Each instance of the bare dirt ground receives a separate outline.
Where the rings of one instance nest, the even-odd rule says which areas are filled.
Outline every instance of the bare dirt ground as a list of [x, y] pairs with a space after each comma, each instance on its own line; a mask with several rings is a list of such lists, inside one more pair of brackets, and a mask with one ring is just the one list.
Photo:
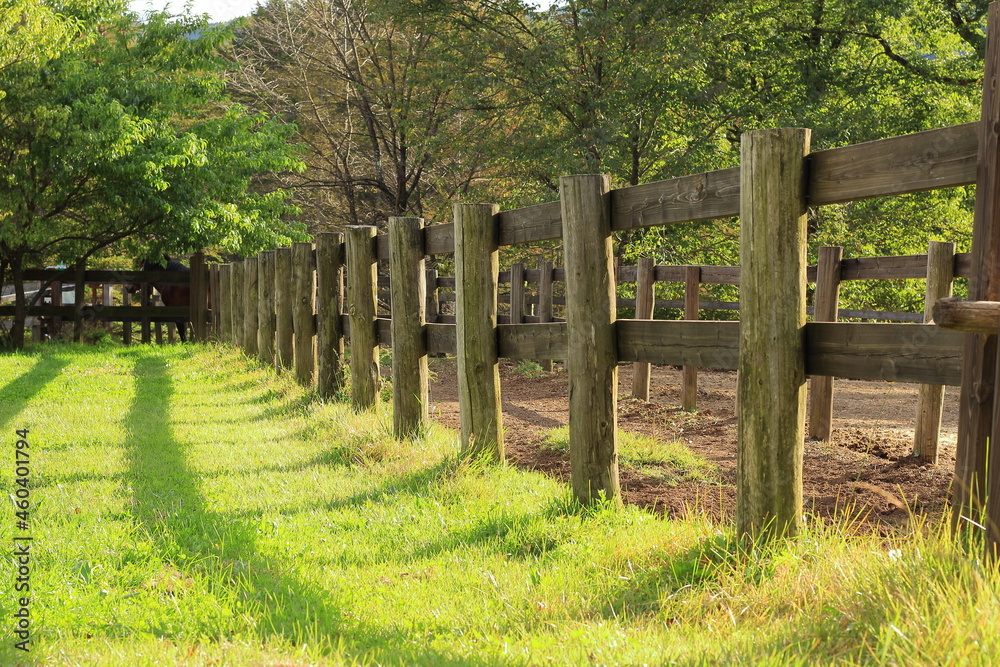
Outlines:
[[[958, 411], [958, 389], [949, 387], [946, 392], [939, 465], [922, 465], [911, 455], [918, 385], [842, 380], [835, 381], [834, 433], [830, 443], [806, 439], [804, 458], [804, 500], [807, 511], [827, 519], [848, 513], [860, 519], [863, 526], [888, 535], [907, 525], [912, 514], [939, 515], [948, 502], [954, 461]], [[698, 409], [693, 413], [680, 409], [680, 368], [653, 366], [649, 403], [632, 398], [632, 365], [622, 365], [619, 370], [619, 429], [663, 440], [678, 440], [716, 465], [719, 471], [712, 481], [669, 484], [662, 478], [622, 466], [621, 477], [625, 500], [676, 517], [690, 511], [705, 512], [720, 519], [731, 516], [735, 510], [736, 459], [735, 372], [702, 370], [699, 374]], [[554, 371], [532, 378], [515, 369], [515, 363], [501, 361], [501, 386], [508, 459], [515, 464], [569, 480], [568, 454], [540, 446], [547, 431], [568, 423], [567, 374], [559, 364]], [[457, 429], [459, 424], [455, 359], [431, 359], [431, 413], [437, 421]]]

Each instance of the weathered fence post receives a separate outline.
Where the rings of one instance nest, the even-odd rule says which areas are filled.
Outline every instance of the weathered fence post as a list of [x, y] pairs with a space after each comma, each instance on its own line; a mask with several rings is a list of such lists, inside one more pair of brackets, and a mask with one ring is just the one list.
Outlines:
[[494, 222], [499, 207], [491, 204], [460, 204], [454, 204], [456, 293], [456, 339], [462, 452], [502, 460], [504, 456], [497, 341], [497, 284], [499, 269], [497, 230]]
[[232, 330], [232, 341], [234, 345], [240, 349], [245, 349], [244, 342], [244, 305], [243, 301], [244, 293], [244, 265], [242, 261], [237, 261], [232, 263], [232, 267], [230, 279], [232, 299], [232, 318], [231, 322]]
[[518, 262], [511, 265], [510, 312], [509, 324], [520, 324], [524, 322], [525, 290], [525, 268], [523, 263]]
[[[819, 248], [814, 305], [814, 322], [838, 322], [839, 296], [841, 278], [841, 267], [843, 248], [838, 246], [826, 246]], [[834, 378], [830, 376], [811, 376], [809, 390], [809, 437], [825, 441], [831, 439], [834, 390]]]
[[[50, 286], [51, 306], [63, 306], [63, 298], [62, 281], [52, 281]], [[54, 329], [54, 336], [61, 336], [63, 327], [63, 318], [60, 316], [54, 316], [52, 319], [52, 326]]]
[[391, 308], [393, 415], [394, 432], [397, 439], [420, 435], [426, 427], [428, 415], [428, 373], [426, 344], [424, 336], [426, 288], [425, 280], [423, 218], [389, 217], [390, 269], [391, 280], [390, 287]]
[[192, 339], [201, 342], [206, 341], [207, 275], [204, 253], [199, 252], [190, 256], [189, 264], [190, 272], [190, 314], [192, 329]]
[[435, 269], [425, 269], [425, 287], [426, 291], [425, 310], [425, 318], [426, 322], [437, 322], [440, 311], [440, 303], [439, 294], [437, 289], [438, 271]]
[[209, 296], [211, 316], [211, 322], [210, 333], [217, 341], [220, 337], [221, 319], [220, 313], [221, 305], [220, 264], [213, 264], [209, 266]]
[[[540, 275], [538, 293], [538, 308], [537, 312], [540, 323], [547, 323], [552, 321], [553, 313], [553, 280], [554, 262], [542, 260], [539, 265]], [[546, 359], [539, 361], [544, 371], [551, 371], [553, 366], [552, 359]]]
[[293, 301], [293, 322], [295, 374], [297, 382], [305, 387], [312, 384], [315, 362], [314, 344], [315, 326], [314, 320], [315, 276], [312, 242], [295, 242], [292, 247]]
[[[638, 259], [636, 282], [636, 294], [634, 319], [641, 319], [648, 320], [653, 319], [654, 307], [654, 259], [647, 257]], [[647, 362], [633, 362], [633, 398], [649, 401], [651, 364]]]
[[[685, 271], [685, 293], [684, 320], [695, 320], [699, 319], [700, 302], [701, 266], [686, 266]], [[681, 393], [682, 397], [682, 409], [692, 411], [697, 408], [698, 366], [683, 366], [682, 371]]]
[[257, 261], [258, 275], [257, 281], [258, 287], [257, 316], [258, 323], [257, 336], [258, 357], [263, 364], [274, 367], [275, 361], [275, 251], [264, 251], [259, 253]]
[[[956, 453], [955, 478], [952, 487], [953, 501], [952, 526], [957, 529], [965, 525], [962, 516], [978, 523], [988, 494], [992, 509], [986, 509], [990, 517], [1000, 520], [1000, 447], [988, 447], [1000, 434], [1000, 421], [993, 418], [998, 362], [997, 335], [975, 334], [966, 336]], [[973, 301], [1000, 301], [1000, 84], [1000, 3], [994, 2], [989, 5], [981, 115], [979, 123], [979, 154], [972, 240], [973, 274], [969, 281], [969, 299]], [[988, 470], [998, 483], [988, 490]]]
[[[140, 308], [145, 309], [149, 308], [153, 305], [152, 292], [152, 286], [148, 283], [142, 283], [140, 294]], [[151, 337], [150, 318], [148, 314], [144, 314], [140, 319], [141, 343], [148, 344], [151, 342]]]
[[[111, 307], [114, 305], [112, 287], [111, 283], [104, 283], [102, 287], [102, 304], [106, 307]], [[104, 324], [105, 331], [110, 335], [112, 327], [110, 321], [106, 321]]]
[[247, 356], [258, 356], [258, 312], [259, 290], [257, 256], [252, 256], [244, 259], [244, 294], [243, 298], [244, 308], [244, 350]]
[[344, 336], [342, 315], [344, 291], [343, 281], [345, 260], [344, 237], [343, 233], [321, 233], [316, 236], [317, 327], [317, 390], [323, 398], [332, 397], [344, 388], [343, 356], [344, 352]]
[[576, 499], [585, 505], [603, 498], [617, 503], [621, 503], [617, 443], [617, 355], [615, 331], [616, 297], [610, 216], [609, 177], [605, 175], [577, 175], [560, 177], [560, 194], [565, 260], [569, 374], [569, 428], [572, 487]]
[[[156, 322], [153, 326], [153, 338], [156, 342], [157, 345], [163, 345], [163, 322]], [[158, 296], [154, 302], [154, 306], [158, 303], [162, 303], [162, 299]]]
[[350, 329], [350, 362], [352, 403], [357, 411], [373, 407], [377, 401], [379, 386], [378, 341], [376, 328], [376, 294], [377, 284], [375, 246], [376, 228], [365, 226], [351, 226], [347, 228], [346, 243], [347, 279], [347, 298]]
[[[131, 320], [122, 318], [122, 337], [123, 345], [131, 345], [132, 341], [132, 327]], [[123, 287], [122, 292], [122, 303], [123, 307], [127, 307], [131, 306], [132, 296], [127, 289]]]
[[[914, 454], [923, 463], [937, 464], [939, 440], [945, 389], [944, 385], [920, 384], [918, 392], [918, 412], [914, 435]], [[933, 318], [933, 307], [939, 299], [951, 296], [954, 277], [955, 243], [931, 241], [928, 248], [924, 322], [931, 322]]]
[[288, 247], [279, 247], [275, 252], [275, 336], [275, 369], [279, 372], [293, 368], [294, 359], [294, 347], [291, 282], [292, 272], [292, 249]]
[[232, 287], [231, 279], [232, 265], [228, 263], [221, 265], [219, 273], [220, 295], [220, 339], [224, 342], [233, 344], [232, 323], [233, 314]]
[[796, 535], [802, 527], [802, 462], [806, 397], [805, 386], [804, 328], [806, 316], [806, 218], [804, 157], [809, 151], [810, 130], [791, 128], [748, 132], [742, 135], [740, 189], [740, 350], [738, 388], [738, 444], [737, 533], [748, 537]]
[[85, 281], [86, 261], [81, 259], [76, 262], [75, 269], [74, 319], [74, 329], [73, 340], [78, 343], [83, 341], [84, 326], [83, 309], [85, 298]]

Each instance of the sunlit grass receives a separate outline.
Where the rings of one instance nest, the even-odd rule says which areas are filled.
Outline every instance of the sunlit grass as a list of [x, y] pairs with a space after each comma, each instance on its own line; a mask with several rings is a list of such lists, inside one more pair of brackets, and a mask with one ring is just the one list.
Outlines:
[[[618, 430], [619, 461], [652, 476], [661, 477], [669, 484], [681, 481], [710, 481], [718, 469], [711, 462], [695, 453], [678, 440], [661, 441], [641, 434]], [[563, 452], [569, 452], [569, 428], [564, 426], [552, 429], [546, 432], [543, 442], [544, 447]]]
[[[995, 568], [953, 544], [946, 531], [930, 525], [893, 541], [856, 533], [848, 522], [830, 526], [809, 519], [804, 536], [768, 547], [742, 548], [729, 527], [696, 514], [679, 522], [631, 507], [578, 508], [562, 484], [540, 474], [460, 460], [455, 433], [435, 426], [424, 440], [396, 442], [387, 405], [364, 415], [318, 398], [226, 347], [48, 347], [0, 356], [0, 417], [12, 443], [14, 428], [30, 428], [32, 447], [32, 604], [34, 649], [26, 656], [12, 648], [13, 639], [4, 632], [0, 664], [198, 665], [413, 664], [531, 665], [538, 664], [995, 664], [1000, 657], [1000, 579]], [[713, 468], [681, 446], [622, 435], [622, 459], [692, 479], [711, 479]], [[0, 594], [6, 619], [14, 599], [12, 570], [0, 575]], [[0, 523], [0, 539], [9, 546], [15, 528], [11, 511]], [[3, 493], [12, 492], [12, 463], [1, 475]]]

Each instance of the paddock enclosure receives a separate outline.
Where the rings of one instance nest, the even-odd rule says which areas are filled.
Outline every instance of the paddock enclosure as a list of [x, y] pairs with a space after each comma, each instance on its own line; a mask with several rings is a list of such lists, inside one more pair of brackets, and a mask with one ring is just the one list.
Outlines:
[[[810, 151], [810, 130], [798, 128], [750, 131], [742, 136], [740, 166], [613, 190], [606, 175], [564, 176], [558, 201], [502, 212], [493, 204], [455, 204], [452, 222], [428, 225], [420, 218], [389, 218], [387, 235], [371, 227], [356, 227], [211, 268], [195, 255], [191, 268], [192, 290], [203, 295], [211, 283], [212, 307], [176, 313], [129, 306], [53, 307], [36, 313], [75, 319], [78, 327], [87, 318], [127, 320], [188, 315], [200, 340], [213, 334], [331, 396], [345, 389], [345, 364], [349, 364], [351, 401], [359, 411], [374, 405], [379, 389], [378, 346], [391, 346], [394, 425], [398, 437], [418, 435], [428, 417], [427, 355], [456, 354], [462, 450], [494, 459], [504, 458], [497, 359], [568, 360], [570, 404], [569, 423], [573, 494], [582, 502], [619, 499], [616, 430], [618, 364], [683, 365], [687, 387], [695, 387], [697, 368], [737, 369], [738, 461], [737, 530], [745, 535], [797, 533], [802, 521], [802, 467], [807, 377], [812, 377], [811, 437], [829, 438], [833, 378], [912, 382], [926, 386], [919, 411], [916, 450], [934, 462], [942, 385], [962, 386], [954, 493], [957, 512], [987, 527], [991, 543], [1000, 542], [1000, 494], [986, 492], [1000, 488], [1000, 450], [988, 451], [990, 436], [1000, 433], [1000, 419], [994, 419], [997, 335], [949, 330], [929, 322], [935, 301], [948, 295], [955, 277], [969, 278], [969, 299], [1000, 301], [1000, 30], [989, 30], [981, 121], [821, 151]], [[952, 243], [930, 243], [928, 255], [843, 259], [841, 248], [821, 248], [817, 267], [807, 266], [806, 207], [977, 184], [972, 253], [956, 254]], [[734, 217], [740, 218], [740, 267], [615, 265], [611, 249], [613, 232]], [[928, 282], [925, 313], [892, 314], [838, 309], [838, 289], [843, 280], [925, 278]], [[498, 268], [498, 248], [561, 239], [565, 266]], [[739, 321], [699, 319], [700, 310], [736, 310], [735, 304], [699, 301], [699, 286], [714, 283], [739, 286]], [[653, 281], [684, 282], [686, 299], [657, 304], [651, 294]], [[439, 276], [425, 267], [426, 256], [454, 256], [455, 277]], [[684, 309], [684, 320], [651, 320], [654, 306]], [[111, 281], [111, 277], [77, 268], [76, 284]], [[636, 300], [620, 302], [616, 285], [635, 281]], [[153, 282], [154, 276], [120, 273], [114, 282]], [[807, 320], [807, 284], [815, 283], [811, 322]], [[499, 310], [501, 282], [509, 285], [505, 317]], [[990, 26], [1000, 26], [1000, 4], [990, 6]], [[618, 319], [618, 307], [635, 308], [634, 319]], [[637, 371], [634, 393], [642, 397], [642, 373]], [[839, 322], [840, 317], [897, 321]], [[694, 407], [695, 394], [685, 392], [685, 406]], [[562, 299], [553, 296], [556, 283], [564, 285]], [[155, 280], [181, 279], [166, 272]], [[34, 279], [58, 279], [42, 271]], [[453, 301], [454, 314], [441, 313]]]
[[[991, 30], [981, 122], [813, 152], [808, 129], [759, 130], [743, 135], [740, 167], [691, 175], [613, 191], [606, 175], [562, 177], [559, 201], [504, 212], [489, 204], [456, 204], [452, 223], [428, 225], [416, 218], [390, 218], [386, 235], [364, 226], [318, 236], [315, 243], [283, 248], [220, 268], [220, 337], [310, 383], [315, 373], [319, 392], [329, 395], [343, 389], [344, 343], [349, 340], [351, 401], [362, 410], [377, 400], [379, 343], [392, 346], [394, 425], [398, 437], [416, 435], [427, 418], [427, 354], [456, 354], [462, 445], [466, 451], [504, 457], [497, 359], [568, 359], [570, 454], [574, 495], [583, 502], [619, 498], [616, 440], [617, 367], [624, 362], [738, 370], [738, 448], [737, 529], [743, 535], [796, 533], [802, 517], [801, 479], [807, 376], [813, 376], [812, 436], [823, 436], [831, 377], [913, 382], [928, 386], [917, 432], [933, 431], [942, 385], [963, 386], [954, 494], [960, 512], [979, 520], [991, 485], [986, 478], [987, 443], [992, 424], [996, 337], [946, 330], [931, 323], [838, 322], [837, 289], [841, 281], [866, 277], [930, 277], [926, 313], [957, 276], [970, 277], [970, 299], [994, 299], [1000, 290], [998, 180], [1000, 101], [994, 92], [1000, 51]], [[806, 207], [972, 184], [978, 184], [972, 253], [958, 256], [947, 244], [932, 244], [927, 257], [844, 259], [837, 248], [823, 248], [813, 277], [806, 263]], [[740, 218], [740, 268], [652, 267], [614, 267], [611, 240], [613, 232], [735, 216]], [[631, 279], [647, 283], [656, 278], [684, 281], [690, 295], [684, 320], [650, 320], [648, 291], [639, 289], [636, 319], [618, 319], [616, 284]], [[508, 318], [500, 320], [498, 247], [561, 239], [565, 267], [511, 268]], [[698, 285], [723, 277], [740, 288], [739, 322], [700, 320], [693, 304]], [[427, 274], [425, 256], [454, 253], [454, 324], [436, 314], [448, 279]], [[547, 299], [554, 279], [565, 281], [565, 321], [557, 321]], [[388, 263], [389, 317], [379, 310], [378, 262]], [[816, 280], [813, 319], [807, 322], [807, 282]], [[524, 309], [526, 283], [538, 281], [531, 314]], [[991, 7], [990, 24], [998, 25], [998, 7]]]

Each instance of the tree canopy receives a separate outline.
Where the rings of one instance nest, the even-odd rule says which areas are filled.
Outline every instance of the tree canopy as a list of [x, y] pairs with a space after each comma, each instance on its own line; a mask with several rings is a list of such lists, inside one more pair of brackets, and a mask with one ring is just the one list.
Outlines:
[[[118, 0], [95, 0], [48, 6], [73, 29], [59, 49], [53, 49], [46, 58], [20, 58], [0, 71], [0, 147], [0, 268], [9, 268], [17, 285], [25, 262], [56, 258], [76, 262], [115, 245], [138, 255], [191, 252], [211, 246], [234, 253], [249, 253], [302, 236], [301, 227], [287, 216], [293, 212], [282, 189], [254, 187], [266, 175], [301, 168], [288, 141], [295, 128], [227, 101], [218, 49], [229, 36], [227, 30], [209, 28], [203, 19], [154, 13], [141, 23]], [[20, 343], [23, 311], [15, 324], [14, 341]]]

